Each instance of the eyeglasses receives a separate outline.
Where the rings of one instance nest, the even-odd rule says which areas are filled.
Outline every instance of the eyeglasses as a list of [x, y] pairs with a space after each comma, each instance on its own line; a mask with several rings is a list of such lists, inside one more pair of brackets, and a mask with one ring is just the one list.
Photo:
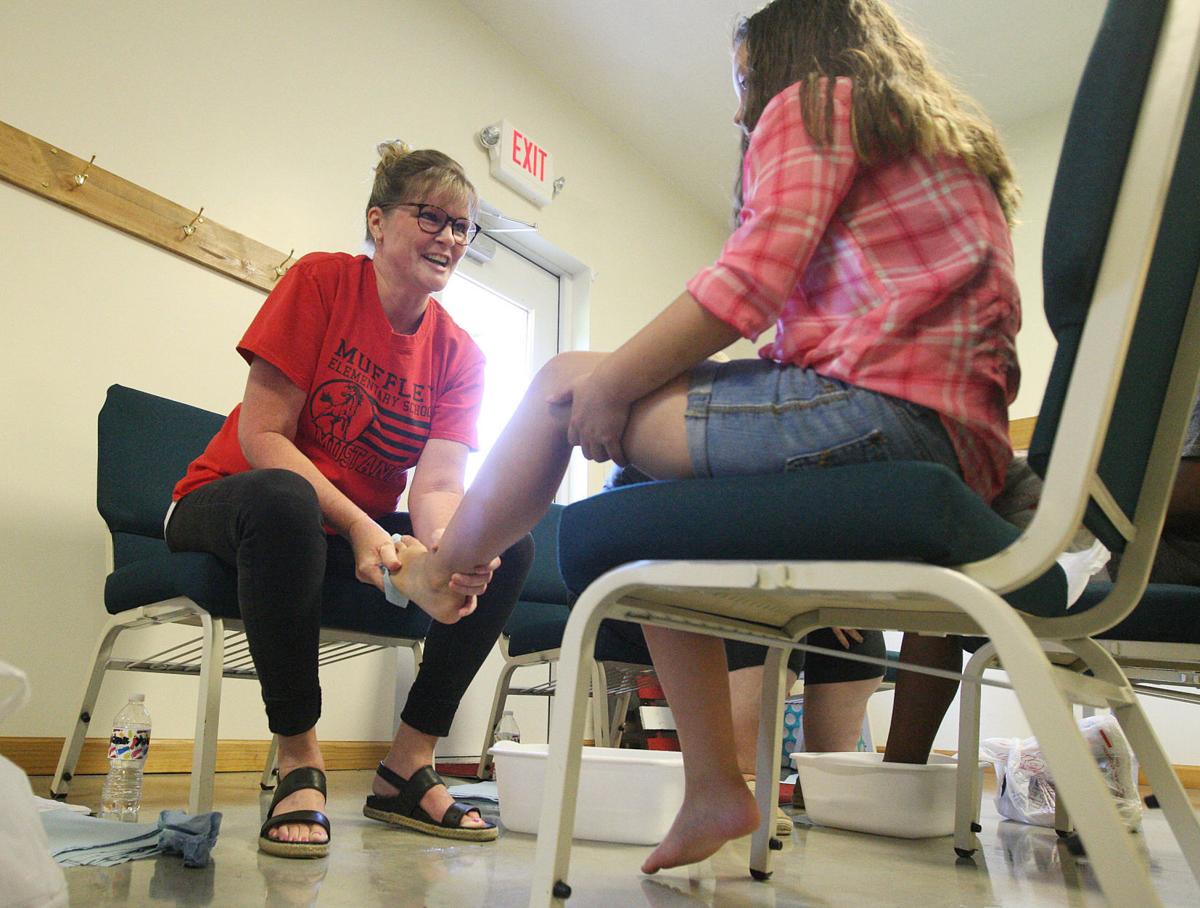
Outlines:
[[420, 229], [427, 234], [436, 235], [442, 232], [446, 225], [450, 224], [452, 237], [455, 243], [466, 246], [471, 243], [479, 231], [479, 225], [466, 218], [456, 218], [439, 206], [423, 203], [397, 203], [394, 207], [412, 207], [418, 209], [415, 216]]

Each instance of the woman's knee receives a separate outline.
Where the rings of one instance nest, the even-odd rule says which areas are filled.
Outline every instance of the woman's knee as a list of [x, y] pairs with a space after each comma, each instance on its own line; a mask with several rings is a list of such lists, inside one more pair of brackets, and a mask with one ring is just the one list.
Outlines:
[[284, 531], [290, 535], [322, 533], [322, 518], [318, 499], [315, 490], [309, 481], [294, 471], [278, 468], [254, 469], [247, 477], [248, 486], [243, 513], [247, 529]]

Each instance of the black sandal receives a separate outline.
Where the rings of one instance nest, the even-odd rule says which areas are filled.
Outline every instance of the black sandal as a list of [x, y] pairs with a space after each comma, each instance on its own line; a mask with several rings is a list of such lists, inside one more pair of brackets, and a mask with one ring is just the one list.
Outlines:
[[377, 769], [377, 775], [399, 791], [393, 796], [369, 795], [363, 810], [365, 816], [393, 825], [402, 826], [435, 836], [460, 840], [482, 842], [495, 840], [499, 834], [496, 825], [487, 821], [484, 827], [463, 827], [459, 825], [463, 817], [473, 812], [482, 819], [479, 809], [457, 801], [447, 808], [440, 822], [436, 822], [420, 805], [421, 798], [432, 788], [445, 783], [432, 766], [425, 766], [413, 773], [410, 779], [405, 780], [381, 762]]
[[[291, 771], [278, 782], [268, 813], [268, 818], [261, 827], [258, 844], [259, 850], [272, 855], [288, 858], [315, 858], [327, 856], [329, 851], [331, 836], [329, 819], [323, 812], [312, 810], [301, 810], [291, 811], [275, 816], [271, 815], [278, 803], [285, 798], [303, 789], [313, 789], [326, 796], [326, 780], [323, 771], [310, 767], [301, 767]], [[290, 823], [301, 823], [318, 825], [325, 830], [327, 838], [326, 842], [294, 842], [271, 839], [267, 834], [271, 829]]]

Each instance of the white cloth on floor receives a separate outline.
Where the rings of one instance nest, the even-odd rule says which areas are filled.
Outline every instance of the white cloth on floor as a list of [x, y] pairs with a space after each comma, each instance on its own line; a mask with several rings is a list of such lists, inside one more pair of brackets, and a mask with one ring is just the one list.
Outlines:
[[41, 814], [42, 824], [49, 842], [51, 856], [60, 866], [110, 866], [162, 853], [182, 853], [186, 865], [202, 867], [208, 863], [209, 853], [219, 831], [221, 814], [214, 812], [192, 817], [181, 811], [164, 811], [156, 823], [127, 823], [79, 815], [71, 811], [48, 811]]

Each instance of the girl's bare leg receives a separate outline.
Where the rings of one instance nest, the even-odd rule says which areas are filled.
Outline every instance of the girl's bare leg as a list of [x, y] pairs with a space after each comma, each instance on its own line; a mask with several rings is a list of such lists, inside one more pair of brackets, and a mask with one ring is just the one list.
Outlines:
[[[547, 396], [594, 369], [602, 354], [575, 353], [558, 356], [538, 375], [446, 529], [436, 553], [401, 552], [404, 564], [397, 581], [402, 592], [424, 607], [431, 596], [450, 596], [446, 586], [451, 573], [485, 563], [529, 531], [546, 511], [565, 472], [572, 447], [566, 442], [570, 407], [546, 403]], [[647, 872], [702, 860], [715, 852], [726, 841], [750, 833], [757, 824], [757, 808], [739, 770], [735, 753], [727, 666], [722, 642], [717, 638], [646, 627], [646, 633], [654, 661], [676, 718], [685, 759], [686, 801], [667, 836], [642, 867]], [[686, 478], [692, 475], [684, 422], [688, 379], [685, 374], [635, 404], [621, 443], [632, 462], [650, 475], [660, 478]]]
[[675, 719], [684, 760], [685, 784], [684, 803], [662, 843], [649, 856], [641, 867], [644, 873], [701, 861], [715, 853], [725, 842], [751, 833], [758, 824], [758, 809], [739, 768], [735, 749], [728, 669], [723, 642], [719, 638], [647, 626], [643, 628], [655, 667]]
[[[547, 404], [547, 397], [593, 370], [605, 354], [575, 352], [557, 356], [541, 370], [491, 452], [440, 540], [438, 551], [429, 557], [420, 546], [399, 553], [403, 566], [395, 581], [399, 590], [435, 615], [451, 612], [463, 601], [445, 588], [451, 573], [488, 562], [534, 527], [547, 510], [568, 466], [571, 450], [567, 437], [570, 406]], [[688, 380], [684, 375], [638, 402], [632, 410], [624, 441], [627, 454], [644, 470], [659, 478], [683, 478], [692, 475], [683, 420]]]

